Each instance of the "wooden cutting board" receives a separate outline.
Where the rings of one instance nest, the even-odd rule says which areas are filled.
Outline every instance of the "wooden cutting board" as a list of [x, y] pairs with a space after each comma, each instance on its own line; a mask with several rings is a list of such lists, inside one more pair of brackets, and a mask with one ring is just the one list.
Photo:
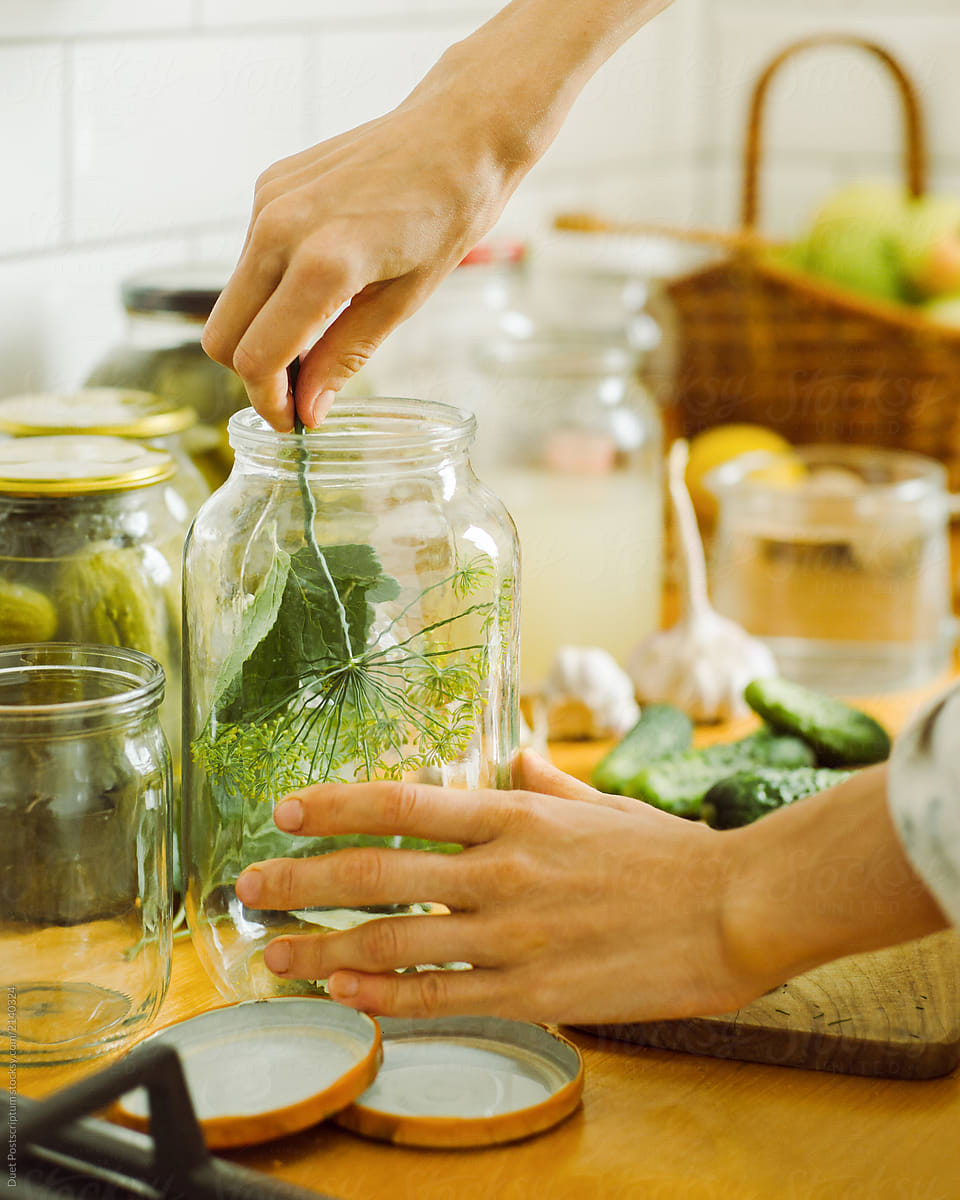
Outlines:
[[788, 982], [735, 1013], [709, 1017], [622, 1025], [577, 1026], [601, 1038], [716, 1057], [887, 1078], [926, 1079], [949, 1074], [960, 1062], [960, 940], [952, 930], [883, 951], [840, 959]]

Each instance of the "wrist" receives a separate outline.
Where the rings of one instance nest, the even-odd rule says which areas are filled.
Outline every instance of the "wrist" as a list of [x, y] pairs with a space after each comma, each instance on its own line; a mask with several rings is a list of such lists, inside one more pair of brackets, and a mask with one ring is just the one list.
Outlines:
[[451, 46], [411, 97], [441, 86], [458, 118], [471, 117], [475, 122], [479, 142], [504, 173], [518, 181], [534, 165], [553, 140], [573, 102], [592, 75], [620, 45], [669, 4], [672, 0], [514, 0], [467, 38]]
[[886, 801], [886, 766], [863, 769], [841, 785], [785, 808], [747, 827], [722, 835], [728, 840], [721, 924], [725, 951], [733, 972], [750, 983], [759, 992], [830, 960], [903, 942], [946, 926], [943, 915], [907, 859], [891, 820]]

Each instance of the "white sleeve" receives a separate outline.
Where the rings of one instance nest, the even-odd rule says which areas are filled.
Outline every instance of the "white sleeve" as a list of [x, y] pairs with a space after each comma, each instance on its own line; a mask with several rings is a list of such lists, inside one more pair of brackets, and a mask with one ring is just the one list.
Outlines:
[[912, 864], [955, 927], [960, 927], [960, 688], [959, 684], [942, 695], [921, 713], [896, 741], [889, 763], [888, 801], [893, 820]]

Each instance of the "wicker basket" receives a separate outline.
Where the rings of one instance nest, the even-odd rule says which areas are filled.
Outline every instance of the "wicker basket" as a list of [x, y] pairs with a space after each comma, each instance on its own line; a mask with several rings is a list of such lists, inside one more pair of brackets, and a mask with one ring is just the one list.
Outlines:
[[903, 102], [906, 137], [905, 164], [908, 189], [915, 197], [925, 192], [926, 162], [922, 117], [915, 89], [897, 61], [884, 48], [851, 36], [817, 36], [791, 44], [768, 65], [754, 86], [745, 151], [741, 232], [721, 239], [730, 248], [721, 261], [675, 280], [668, 286], [677, 316], [676, 413], [680, 429], [688, 435], [723, 421], [751, 421], [774, 427], [795, 443], [839, 441], [895, 446], [939, 458], [949, 465], [952, 487], [960, 487], [960, 331], [931, 323], [919, 310], [865, 298], [764, 259], [770, 244], [756, 232], [763, 109], [770, 82], [781, 64], [799, 52], [827, 44], [850, 45], [875, 55], [891, 72]]

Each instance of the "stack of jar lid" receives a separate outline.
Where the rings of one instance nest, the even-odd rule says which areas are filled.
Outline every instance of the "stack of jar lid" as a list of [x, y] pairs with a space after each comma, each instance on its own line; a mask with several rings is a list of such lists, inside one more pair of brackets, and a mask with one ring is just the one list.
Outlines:
[[182, 517], [192, 517], [209, 494], [209, 486], [188, 451], [184, 436], [196, 425], [196, 413], [189, 406], [178, 406], [155, 394], [131, 389], [109, 388], [90, 388], [68, 393], [29, 393], [0, 399], [0, 434], [15, 438], [90, 435], [132, 439], [168, 452], [176, 469], [176, 480], [168, 487], [175, 497], [173, 503], [183, 509]]

